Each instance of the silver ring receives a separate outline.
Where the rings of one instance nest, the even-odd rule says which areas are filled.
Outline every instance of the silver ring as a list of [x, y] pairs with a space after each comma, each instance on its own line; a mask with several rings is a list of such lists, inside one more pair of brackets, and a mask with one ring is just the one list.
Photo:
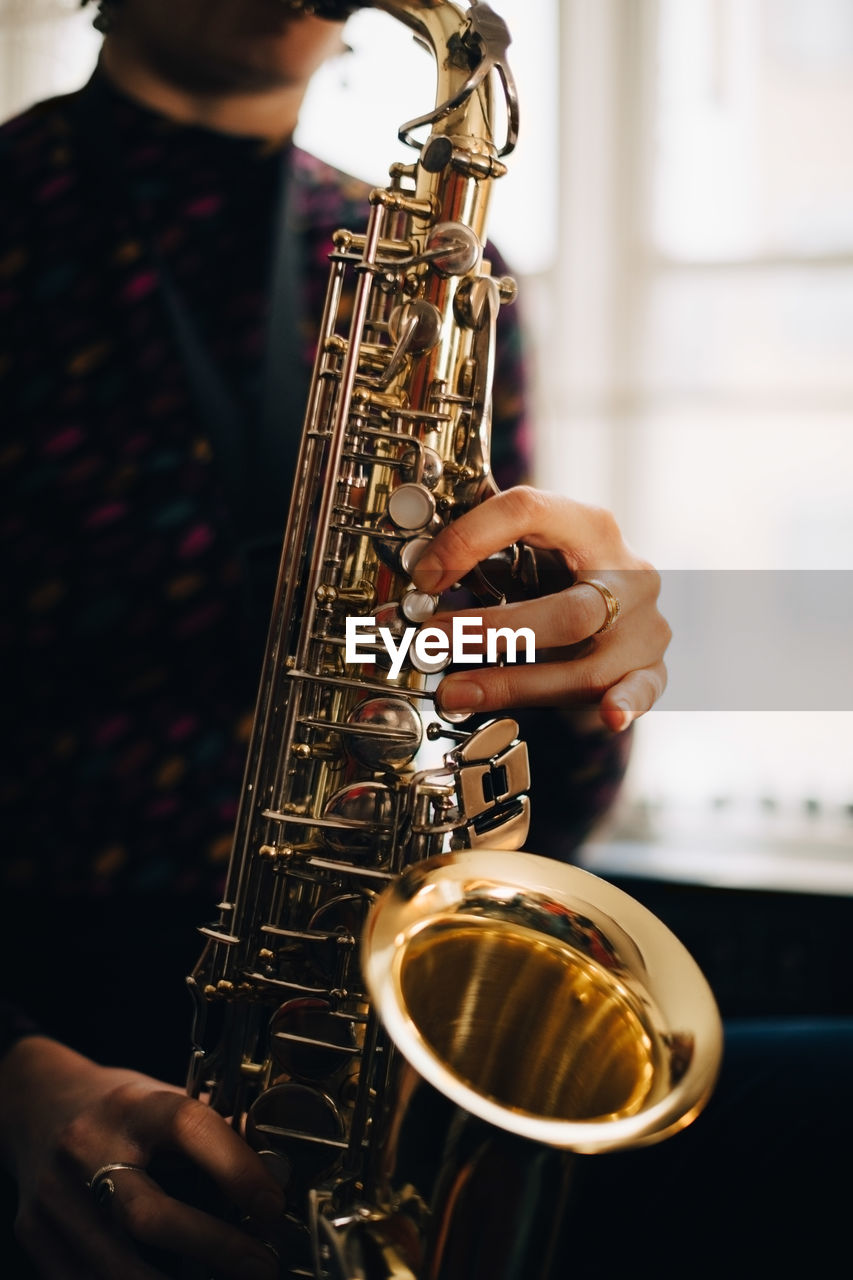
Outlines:
[[607, 612], [604, 622], [593, 634], [597, 636], [609, 631], [613, 627], [621, 612], [621, 603], [603, 582], [595, 579], [581, 579], [575, 585], [588, 585], [594, 588], [601, 595], [606, 607]]
[[102, 1207], [113, 1197], [116, 1189], [114, 1179], [109, 1175], [119, 1170], [130, 1170], [146, 1174], [145, 1168], [135, 1164], [120, 1162], [113, 1162], [105, 1165], [98, 1169], [86, 1185], [93, 1195], [97, 1204]]

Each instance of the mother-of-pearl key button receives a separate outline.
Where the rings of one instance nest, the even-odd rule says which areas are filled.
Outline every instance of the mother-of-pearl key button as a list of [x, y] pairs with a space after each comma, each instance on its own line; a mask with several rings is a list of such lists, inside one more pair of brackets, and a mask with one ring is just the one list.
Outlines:
[[438, 605], [438, 597], [418, 590], [413, 590], [403, 595], [401, 602], [401, 608], [404, 615], [410, 622], [418, 624], [427, 621], [434, 613]]
[[400, 563], [404, 572], [411, 577], [415, 567], [421, 557], [432, 541], [431, 537], [421, 536], [409, 540], [404, 544], [400, 553]]
[[393, 491], [388, 500], [387, 513], [397, 528], [412, 531], [424, 528], [433, 519], [436, 509], [435, 496], [423, 485], [410, 483], [401, 485]]
[[[433, 674], [444, 670], [451, 663], [450, 638], [442, 628], [434, 627], [421, 628], [415, 637], [409, 651], [408, 658], [412, 667], [424, 674]], [[424, 632], [432, 633], [424, 636]]]

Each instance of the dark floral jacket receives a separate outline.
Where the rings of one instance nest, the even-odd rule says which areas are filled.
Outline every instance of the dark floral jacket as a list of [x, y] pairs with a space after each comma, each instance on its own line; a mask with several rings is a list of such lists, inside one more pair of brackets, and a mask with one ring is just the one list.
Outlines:
[[[364, 224], [366, 187], [301, 151], [174, 124], [120, 96], [97, 75], [81, 92], [40, 104], [0, 129], [0, 508], [3, 747], [0, 878], [9, 887], [98, 896], [117, 891], [190, 891], [219, 882], [227, 859], [274, 567], [286, 513], [287, 475], [280, 478], [281, 505], [247, 535], [246, 514], [255, 505], [250, 488], [240, 504], [191, 391], [184, 359], [164, 307], [163, 275], [167, 275], [248, 424], [257, 417], [269, 308], [270, 246], [281, 178], [290, 183], [292, 230], [301, 266], [301, 356], [307, 368], [325, 288], [332, 231]], [[554, 713], [530, 717], [544, 776], [534, 781], [554, 853], [565, 857], [609, 802], [623, 772], [627, 744], [605, 735], [578, 740]], [[527, 470], [523, 363], [517, 309], [503, 308], [494, 405], [493, 466], [501, 488], [523, 479]], [[299, 406], [282, 405], [284, 428], [293, 432]]]

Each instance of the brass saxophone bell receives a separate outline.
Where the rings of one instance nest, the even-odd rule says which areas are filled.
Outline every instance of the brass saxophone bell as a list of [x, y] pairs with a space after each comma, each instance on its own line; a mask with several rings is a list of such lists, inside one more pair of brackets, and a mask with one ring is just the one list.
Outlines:
[[464, 1110], [499, 1128], [547, 1145], [587, 1154], [653, 1143], [686, 1126], [702, 1109], [715, 1083], [722, 1055], [722, 1025], [712, 992], [691, 955], [661, 921], [624, 892], [581, 869], [525, 853], [481, 849], [430, 859], [411, 868], [380, 897], [368, 919], [363, 939], [362, 966], [369, 992], [395, 1046], [417, 1074]]

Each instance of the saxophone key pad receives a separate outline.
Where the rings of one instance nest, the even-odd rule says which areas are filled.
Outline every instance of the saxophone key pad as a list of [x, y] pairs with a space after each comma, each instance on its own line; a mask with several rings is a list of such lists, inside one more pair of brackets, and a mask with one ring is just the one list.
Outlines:
[[425, 485], [430, 490], [435, 489], [444, 474], [444, 466], [441, 458], [435, 450], [423, 445], [418, 445], [408, 449], [401, 460], [401, 468], [402, 474], [406, 481]]
[[423, 734], [423, 727], [415, 709], [403, 698], [387, 696], [364, 699], [348, 714], [347, 723], [356, 733], [348, 740], [347, 749], [349, 754], [371, 769], [400, 768], [412, 760], [420, 747]]
[[[444, 670], [450, 665], [452, 658], [449, 648], [444, 653], [439, 653], [432, 657], [423, 652], [423, 647], [417, 643], [417, 635], [409, 653], [409, 662], [414, 669], [424, 674], [433, 674]], [[436, 639], [439, 635], [439, 628], [434, 628]], [[441, 635], [447, 637], [442, 629]]]
[[420, 536], [409, 540], [403, 545], [400, 555], [400, 564], [402, 569], [407, 575], [411, 576], [419, 560], [433, 539], [426, 536]]
[[330, 797], [323, 810], [324, 838], [328, 846], [334, 851], [354, 857], [376, 854], [381, 838], [389, 834], [393, 811], [393, 803], [390, 790], [383, 782], [364, 780], [344, 785]]
[[402, 596], [401, 607], [404, 617], [415, 624], [426, 622], [435, 612], [438, 606], [438, 597], [419, 590], [413, 589]]
[[[396, 637], [402, 636], [406, 629], [406, 621], [402, 613], [399, 602], [391, 601], [374, 609], [374, 617], [377, 628], [385, 627]], [[379, 652], [384, 652], [383, 648], [379, 647]]]
[[344, 1125], [340, 1112], [331, 1098], [320, 1089], [301, 1083], [288, 1082], [275, 1085], [257, 1097], [249, 1109], [246, 1124], [246, 1140], [255, 1151], [272, 1151], [291, 1165], [288, 1186], [297, 1190], [326, 1173], [338, 1163], [344, 1143]]
[[508, 717], [502, 717], [486, 723], [467, 738], [466, 742], [452, 753], [451, 763], [462, 765], [491, 760], [512, 746], [519, 733], [519, 725], [515, 720]]
[[445, 709], [441, 706], [440, 700], [437, 699], [435, 705], [436, 711], [444, 722], [451, 725], [456, 725], [463, 724], [472, 718], [474, 713], [470, 710], [464, 709], [453, 711]]
[[[427, 250], [435, 270], [446, 276], [461, 276], [473, 271], [478, 264], [482, 250], [480, 242], [473, 229], [464, 223], [454, 222], [444, 222], [436, 225], [429, 234]], [[432, 163], [438, 163], [440, 171], [451, 161], [453, 148], [442, 147], [442, 139], [435, 136], [425, 150], [432, 156]], [[430, 163], [429, 154], [421, 158], [428, 171]]]
[[423, 484], [408, 483], [401, 485], [393, 491], [388, 500], [387, 513], [397, 528], [414, 532], [424, 528], [430, 524], [436, 513], [436, 501], [429, 489]]
[[269, 1028], [270, 1050], [276, 1065], [295, 1079], [305, 1082], [327, 1081], [347, 1070], [357, 1050], [353, 1022], [334, 1013], [328, 1001], [323, 999], [298, 997], [282, 1004], [271, 1019]]

